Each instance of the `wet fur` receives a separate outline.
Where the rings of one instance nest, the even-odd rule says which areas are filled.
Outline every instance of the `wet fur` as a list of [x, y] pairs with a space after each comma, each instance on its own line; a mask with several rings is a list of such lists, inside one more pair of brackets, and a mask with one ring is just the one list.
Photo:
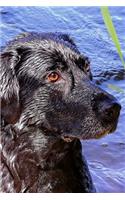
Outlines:
[[[8, 44], [3, 50], [1, 54], [1, 70], [2, 74], [1, 85], [1, 103], [2, 111], [1, 158], [2, 162], [1, 173], [1, 191], [4, 192], [95, 192], [95, 191], [86, 161], [82, 154], [81, 144], [79, 139], [86, 139], [99, 137], [105, 133], [109, 133], [115, 130], [119, 114], [120, 106], [118, 103], [112, 104], [116, 99], [92, 83], [92, 75], [90, 70], [88, 70], [90, 63], [87, 57], [81, 55], [73, 40], [67, 34], [55, 33], [26, 33], [19, 36]], [[52, 84], [47, 81], [47, 75], [51, 72], [56, 70], [60, 72], [63, 78], [58, 83]], [[116, 110], [109, 117], [109, 111], [113, 111], [113, 107]], [[108, 108], [108, 115], [107, 108], [110, 104], [114, 106]]]

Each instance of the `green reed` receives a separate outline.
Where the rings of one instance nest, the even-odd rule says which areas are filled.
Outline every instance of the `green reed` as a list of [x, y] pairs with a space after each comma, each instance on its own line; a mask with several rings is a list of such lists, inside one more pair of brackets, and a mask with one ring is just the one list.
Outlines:
[[[114, 26], [112, 20], [108, 7], [101, 7], [101, 11], [104, 21], [105, 24], [109, 34], [112, 39], [113, 42], [116, 48], [122, 63], [125, 70], [125, 62], [122, 54], [121, 47], [116, 31]], [[125, 93], [125, 91], [121, 88], [120, 88], [117, 86], [112, 84], [108, 84], [108, 87], [111, 89], [115, 90], [117, 92]]]
[[105, 24], [109, 34], [112, 39], [113, 43], [114, 41], [114, 45], [115, 45], [120, 58], [124, 68], [125, 70], [125, 61], [124, 61], [121, 49], [121, 47], [116, 31], [112, 21], [110, 13], [108, 7], [101, 7], [101, 11]]

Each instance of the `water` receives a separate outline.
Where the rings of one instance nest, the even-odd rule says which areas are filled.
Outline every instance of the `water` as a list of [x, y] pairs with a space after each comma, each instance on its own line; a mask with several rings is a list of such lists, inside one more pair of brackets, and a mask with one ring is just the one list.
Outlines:
[[[99, 84], [105, 89], [111, 93], [116, 96], [122, 105], [122, 109], [117, 130], [113, 133], [101, 139], [97, 140], [91, 140], [82, 142], [85, 155], [86, 155], [91, 173], [96, 187], [98, 192], [125, 192], [125, 93], [119, 93], [112, 90], [108, 88], [108, 84], [113, 84], [120, 87], [125, 91], [125, 72], [122, 67], [121, 62], [118, 56], [115, 48], [112, 42], [107, 33], [107, 31], [103, 22], [101, 14], [99, 7], [1, 7], [1, 11], [0, 34], [2, 35], [1, 46], [5, 45], [7, 41], [14, 38], [18, 34], [22, 32], [29, 31], [39, 31], [37, 32], [45, 31], [59, 31], [69, 33], [74, 39], [80, 50], [85, 54], [90, 57], [92, 69], [94, 76], [95, 81]], [[110, 10], [115, 27], [121, 43], [121, 47], [125, 58], [125, 7], [111, 7]]]

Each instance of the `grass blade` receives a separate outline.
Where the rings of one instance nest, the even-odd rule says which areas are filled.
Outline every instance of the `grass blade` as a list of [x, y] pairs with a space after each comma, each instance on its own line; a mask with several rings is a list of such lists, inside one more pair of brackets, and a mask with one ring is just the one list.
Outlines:
[[115, 85], [109, 84], [108, 83], [108, 87], [113, 90], [117, 92], [119, 92], [125, 94], [125, 91], [121, 88]]
[[125, 69], [125, 62], [123, 58], [122, 51], [121, 53], [121, 48], [119, 40], [117, 36], [117, 34], [115, 30], [115, 28], [112, 21], [108, 7], [101, 7], [101, 12], [103, 16], [104, 21], [110, 36], [111, 36], [112, 39], [115, 45], [117, 50], [122, 63]]

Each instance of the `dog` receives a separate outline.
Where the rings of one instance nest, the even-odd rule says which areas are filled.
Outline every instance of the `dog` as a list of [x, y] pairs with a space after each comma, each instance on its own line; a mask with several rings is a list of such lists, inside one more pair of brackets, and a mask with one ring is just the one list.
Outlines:
[[68, 34], [58, 33], [25, 33], [21, 34], [11, 41], [2, 49], [1, 56], [1, 143], [0, 147], [1, 151], [1, 192], [28, 192], [83, 193], [96, 192], [88, 167], [87, 163], [82, 153], [82, 149], [80, 140], [95, 138], [99, 138], [106, 134], [113, 132], [116, 128], [121, 107], [114, 97], [94, 84], [92, 80], [92, 74], [90, 68], [90, 61], [86, 56], [80, 53], [72, 38]]

